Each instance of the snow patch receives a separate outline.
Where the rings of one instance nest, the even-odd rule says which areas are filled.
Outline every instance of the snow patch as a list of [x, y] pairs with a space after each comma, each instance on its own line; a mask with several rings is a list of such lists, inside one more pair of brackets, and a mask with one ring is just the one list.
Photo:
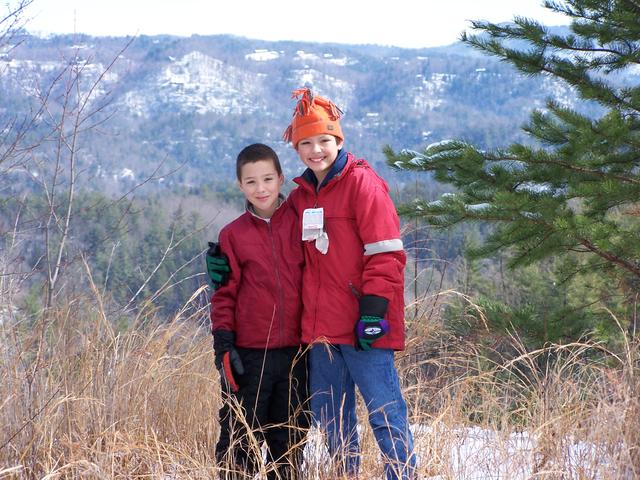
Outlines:
[[134, 172], [130, 169], [125, 167], [121, 170], [117, 176], [119, 179], [123, 179], [134, 180], [135, 176]]
[[[442, 472], [424, 480], [437, 480], [449, 478], [483, 480], [505, 479], [512, 480], [524, 480], [536, 477], [543, 456], [537, 437], [526, 431], [503, 433], [477, 427], [451, 428], [444, 426], [432, 427], [419, 425], [414, 427], [415, 447], [418, 460], [428, 460], [434, 456], [434, 447], [445, 456], [440, 459]], [[568, 478], [587, 478], [595, 480], [606, 480], [601, 472], [606, 471], [607, 455], [597, 446], [568, 437], [558, 439], [563, 450], [562, 465], [554, 465], [552, 460], [545, 467], [551, 471], [556, 467]]]
[[296, 50], [296, 55], [299, 59], [306, 60], [319, 60], [320, 57], [317, 54], [313, 53], [307, 53], [302, 50], [298, 50], [297, 52]]
[[299, 85], [307, 85], [314, 90], [314, 93], [329, 98], [344, 112], [348, 109], [348, 106], [354, 97], [355, 86], [347, 81], [336, 78], [314, 69], [308, 68], [293, 71], [293, 83]]
[[441, 95], [447, 85], [451, 82], [455, 75], [451, 74], [437, 73], [433, 73], [428, 79], [421, 76], [416, 78], [419, 80], [420, 84], [413, 89], [413, 108], [420, 110], [433, 110], [443, 103]]
[[264, 76], [251, 75], [218, 59], [213, 58], [198, 51], [193, 51], [168, 65], [154, 80], [154, 88], [129, 92], [122, 102], [136, 115], [147, 116], [154, 110], [164, 109], [166, 104], [174, 104], [181, 110], [187, 112], [227, 114], [244, 114], [253, 112], [261, 108], [260, 97]]
[[280, 54], [276, 51], [271, 51], [264, 49], [257, 49], [252, 53], [245, 55], [245, 59], [249, 60], [258, 61], [267, 61], [274, 60], [280, 57]]
[[542, 87], [549, 95], [552, 99], [560, 105], [566, 108], [571, 108], [576, 104], [577, 93], [574, 87], [564, 82], [558, 80], [549, 76], [544, 76], [542, 82]]

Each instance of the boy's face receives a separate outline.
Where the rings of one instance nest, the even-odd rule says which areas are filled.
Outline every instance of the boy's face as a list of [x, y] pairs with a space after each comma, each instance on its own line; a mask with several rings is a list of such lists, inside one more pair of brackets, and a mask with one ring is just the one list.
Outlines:
[[301, 160], [307, 167], [313, 171], [319, 183], [323, 181], [337, 157], [338, 151], [342, 148], [343, 142], [332, 135], [326, 134], [321, 134], [300, 140], [296, 146], [296, 150]]
[[284, 181], [283, 175], [279, 175], [276, 170], [274, 163], [271, 159], [265, 159], [243, 165], [241, 168], [241, 177], [239, 181], [239, 187], [244, 194], [246, 198], [253, 206], [256, 214], [263, 218], [270, 218], [277, 208], [280, 189]]

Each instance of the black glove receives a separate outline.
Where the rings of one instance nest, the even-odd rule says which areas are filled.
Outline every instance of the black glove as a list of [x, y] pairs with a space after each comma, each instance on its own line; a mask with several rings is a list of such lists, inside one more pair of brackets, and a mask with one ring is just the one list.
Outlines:
[[227, 284], [231, 271], [228, 258], [221, 250], [219, 244], [215, 242], [208, 242], [209, 247], [206, 253], [207, 277], [209, 284], [214, 291], [218, 289], [221, 286]]
[[235, 348], [235, 335], [232, 331], [220, 329], [213, 331], [215, 358], [215, 365], [219, 372], [222, 384], [234, 392], [238, 392], [239, 388], [236, 377], [244, 374], [245, 370], [240, 356]]
[[356, 325], [356, 348], [360, 350], [370, 350], [372, 348], [372, 343], [386, 335], [390, 329], [388, 322], [384, 317], [386, 314], [388, 302], [385, 298], [372, 295], [364, 295], [360, 300], [360, 318]]

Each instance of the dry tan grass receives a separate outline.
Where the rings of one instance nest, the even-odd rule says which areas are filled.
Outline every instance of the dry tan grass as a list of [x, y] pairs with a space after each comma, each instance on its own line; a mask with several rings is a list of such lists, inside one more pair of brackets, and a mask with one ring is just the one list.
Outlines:
[[153, 477], [168, 469], [190, 472], [202, 470], [203, 466], [211, 465], [210, 456], [217, 434], [217, 415], [220, 399], [209, 339], [192, 318], [177, 317], [165, 325], [150, 321], [147, 326], [121, 332], [115, 330], [97, 304], [75, 302], [66, 308], [53, 311], [47, 320], [41, 320], [32, 325], [21, 323], [3, 324], [0, 371], [0, 423], [6, 426], [0, 439], [0, 465], [20, 469], [20, 478], [112, 478]]
[[[213, 456], [218, 431], [217, 414], [221, 399], [207, 328], [206, 309], [186, 308], [165, 324], [154, 318], [152, 308], [140, 313], [130, 328], [118, 331], [98, 298], [75, 300], [46, 314], [32, 323], [15, 315], [0, 326], [0, 479], [69, 478], [211, 479], [218, 476]], [[517, 338], [507, 339], [513, 354], [508, 358], [483, 353], [474, 345], [445, 335], [424, 321], [413, 321], [408, 349], [397, 357], [416, 438], [420, 478], [465, 479], [486, 471], [484, 478], [525, 479], [633, 479], [639, 476], [640, 415], [637, 344], [629, 343], [620, 355], [586, 342], [525, 352]], [[382, 465], [369, 426], [362, 424], [362, 479], [377, 479], [382, 477]], [[314, 453], [308, 455], [305, 479], [336, 478], [317, 440]], [[367, 417], [361, 404], [360, 419]], [[190, 307], [199, 300], [195, 294]]]
[[479, 349], [478, 344], [429, 330], [430, 326], [417, 322], [412, 326], [413, 334], [408, 349], [399, 362], [402, 377], [408, 379], [405, 391], [413, 408], [412, 424], [427, 426], [415, 434], [423, 474], [440, 479], [486, 478], [515, 479], [640, 479], [640, 402], [639, 373], [640, 349], [637, 342], [628, 341], [620, 352], [607, 351], [602, 346], [586, 340], [565, 345], [554, 345], [528, 352], [517, 337], [493, 338], [491, 344], [500, 345], [500, 351]]

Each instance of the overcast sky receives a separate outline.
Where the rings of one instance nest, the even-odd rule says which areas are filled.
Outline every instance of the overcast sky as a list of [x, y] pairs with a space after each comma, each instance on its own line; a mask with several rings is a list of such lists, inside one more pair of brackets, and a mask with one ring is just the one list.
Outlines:
[[528, 16], [548, 25], [567, 24], [567, 18], [542, 7], [542, 0], [341, 0], [329, 2], [281, 0], [35, 0], [26, 12], [29, 19], [27, 29], [34, 33], [86, 33], [97, 36], [106, 35], [125, 36], [142, 34], [205, 35], [225, 33], [257, 39], [392, 45], [415, 48], [445, 45], [456, 41], [461, 31], [468, 27], [471, 19], [480, 19], [498, 22], [513, 20], [514, 15]]

